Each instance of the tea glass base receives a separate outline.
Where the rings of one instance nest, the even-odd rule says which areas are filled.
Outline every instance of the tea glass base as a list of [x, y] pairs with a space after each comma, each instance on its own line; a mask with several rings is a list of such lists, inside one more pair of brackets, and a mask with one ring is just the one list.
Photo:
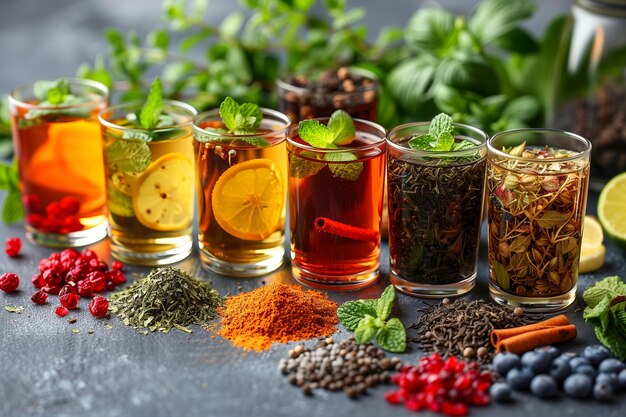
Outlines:
[[89, 245], [104, 239], [107, 235], [107, 223], [104, 221], [98, 225], [85, 230], [64, 234], [48, 233], [44, 233], [27, 225], [25, 227], [25, 235], [28, 240], [36, 244], [49, 247], [62, 248], [69, 248]]
[[282, 266], [284, 259], [284, 247], [280, 246], [269, 258], [257, 262], [249, 263], [236, 263], [223, 260], [204, 250], [200, 249], [201, 266], [207, 271], [221, 275], [233, 277], [254, 277], [264, 275], [274, 271]]
[[501, 290], [497, 285], [490, 281], [489, 288], [490, 297], [496, 302], [501, 305], [509, 305], [515, 307], [522, 307], [526, 313], [549, 313], [558, 311], [569, 307], [574, 301], [576, 297], [576, 287], [564, 294], [558, 296], [544, 297], [524, 297], [507, 293]]
[[182, 260], [186, 258], [191, 254], [193, 246], [191, 236], [187, 239], [185, 239], [177, 245], [169, 249], [161, 251], [140, 252], [125, 247], [118, 242], [112, 237], [111, 251], [113, 258], [128, 264], [143, 266], [157, 266], [168, 265]]
[[324, 290], [335, 290], [339, 291], [360, 289], [376, 282], [379, 276], [379, 267], [356, 274], [339, 276], [320, 274], [301, 268], [292, 263], [292, 274], [297, 281], [302, 284], [314, 288]]
[[456, 297], [465, 294], [474, 288], [476, 279], [476, 274], [473, 274], [469, 277], [461, 281], [455, 283], [439, 285], [423, 284], [412, 282], [399, 277], [395, 273], [391, 272], [390, 276], [390, 280], [394, 287], [404, 293], [411, 296], [423, 298], [433, 298]]

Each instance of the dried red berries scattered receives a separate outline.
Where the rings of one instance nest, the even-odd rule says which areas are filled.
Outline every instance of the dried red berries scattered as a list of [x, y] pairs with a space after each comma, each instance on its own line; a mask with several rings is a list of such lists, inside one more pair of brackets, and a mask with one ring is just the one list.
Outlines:
[[60, 306], [55, 309], [55, 313], [60, 317], [64, 317], [65, 316], [69, 313], [68, 309], [62, 306]]
[[392, 382], [400, 388], [384, 396], [388, 402], [392, 404], [404, 403], [405, 408], [412, 411], [418, 411], [426, 409], [432, 412], [440, 412], [449, 416], [463, 416], [468, 414], [468, 405], [485, 406], [490, 403], [488, 391], [492, 381], [492, 375], [488, 372], [481, 372], [476, 362], [465, 362], [452, 355], [444, 360], [436, 353], [430, 356], [421, 358], [417, 366], [405, 366], [399, 373], [392, 376]]
[[69, 310], [75, 309], [77, 308], [80, 297], [78, 294], [72, 293], [67, 293], [63, 295], [60, 295], [59, 300], [61, 305], [64, 307]]
[[84, 225], [79, 221], [80, 202], [75, 197], [65, 197], [58, 201], [53, 202], [49, 204], [44, 208], [40, 197], [33, 194], [23, 196], [23, 202], [27, 212], [26, 221], [29, 225], [42, 231], [48, 233], [55, 233], [66, 234], [84, 229]]
[[18, 288], [19, 284], [19, 279], [16, 274], [8, 272], [0, 275], [0, 290], [9, 293], [14, 292]]
[[21, 249], [22, 245], [21, 239], [18, 237], [11, 237], [6, 239], [5, 244], [5, 252], [8, 256], [12, 257], [16, 257], [18, 256]]
[[31, 299], [34, 303], [39, 305], [43, 305], [47, 303], [48, 295], [47, 293], [41, 290], [38, 290], [31, 298]]
[[100, 318], [105, 317], [108, 313], [108, 306], [109, 304], [107, 299], [103, 297], [99, 296], [95, 296], [91, 301], [89, 305], [89, 310], [94, 317]]

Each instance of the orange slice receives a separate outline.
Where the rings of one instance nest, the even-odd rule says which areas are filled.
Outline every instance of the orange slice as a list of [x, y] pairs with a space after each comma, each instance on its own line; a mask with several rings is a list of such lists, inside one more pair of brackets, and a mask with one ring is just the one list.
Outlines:
[[271, 159], [255, 159], [236, 164], [224, 172], [216, 183], [212, 195], [212, 207], [215, 218], [220, 227], [230, 234], [238, 238], [246, 240], [262, 240], [268, 237], [280, 227], [282, 213], [285, 202], [285, 193], [283, 180], [276, 164]]

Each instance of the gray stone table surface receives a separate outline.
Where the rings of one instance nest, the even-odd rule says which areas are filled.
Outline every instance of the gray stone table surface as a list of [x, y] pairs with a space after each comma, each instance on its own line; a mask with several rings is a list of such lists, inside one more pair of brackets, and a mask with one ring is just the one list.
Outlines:
[[[29, 299], [34, 290], [29, 279], [36, 270], [38, 260], [49, 255], [52, 250], [25, 243], [20, 259], [11, 259], [0, 253], [0, 271], [14, 271], [23, 279], [18, 293], [0, 295], [0, 416], [144, 416], [148, 417], [171, 416], [361, 416], [412, 415], [403, 408], [388, 405], [382, 396], [391, 388], [382, 386], [371, 390], [370, 394], [358, 400], [350, 400], [340, 393], [317, 392], [313, 397], [305, 397], [276, 371], [278, 362], [294, 344], [277, 344], [262, 353], [241, 351], [208, 331], [194, 326], [192, 335], [175, 330], [166, 335], [158, 333], [143, 335], [123, 325], [115, 316], [101, 321], [90, 317], [85, 299], [81, 300], [79, 310], [68, 315], [78, 319], [74, 325], [54, 315], [54, 306], [59, 303], [54, 295], [47, 306], [36, 306]], [[626, 400], [624, 394], [614, 404], [602, 404], [592, 401], [581, 402], [562, 398], [552, 401], [542, 401], [525, 395], [517, 397], [515, 405], [473, 408], [470, 414], [478, 416], [547, 416], [623, 416]], [[564, 349], [579, 351], [595, 341], [592, 329], [582, 321], [582, 291], [599, 278], [615, 274], [626, 276], [626, 255], [607, 240], [606, 266], [593, 274], [580, 275], [578, 299], [566, 314], [578, 326], [579, 336], [575, 342], [563, 345]], [[211, 281], [222, 294], [248, 291], [270, 282], [293, 282], [288, 265], [266, 277], [242, 280], [213, 276], [202, 270], [195, 255], [177, 265], [194, 275]], [[365, 297], [376, 297], [388, 283], [388, 252], [385, 244], [382, 256], [382, 276], [377, 284], [356, 292], [331, 292], [330, 297], [338, 302]], [[487, 275], [485, 230], [483, 226], [478, 285], [469, 297], [487, 299]], [[424, 305], [422, 300], [400, 295], [396, 312], [407, 325], [417, 317], [417, 308]], [[0, 227], [0, 243], [10, 236], [24, 236], [21, 225]], [[110, 261], [108, 241], [91, 246], [100, 256]], [[404, 361], [416, 361], [421, 354], [414, 348], [401, 356]], [[21, 305], [25, 307], [23, 314], [11, 314], [3, 308], [7, 305]], [[127, 275], [131, 280], [138, 274], [145, 274], [149, 269], [128, 267]], [[597, 195], [591, 195], [588, 212], [594, 213]], [[349, 337], [344, 329], [335, 334], [336, 341]], [[111, 323], [112, 329], [105, 328], [104, 323]], [[74, 334], [71, 329], [80, 329], [80, 333]]]

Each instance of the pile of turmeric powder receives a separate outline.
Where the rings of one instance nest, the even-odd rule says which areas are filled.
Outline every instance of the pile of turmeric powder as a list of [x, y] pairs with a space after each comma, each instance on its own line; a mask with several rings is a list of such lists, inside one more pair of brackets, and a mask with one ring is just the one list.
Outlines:
[[311, 290], [305, 290], [296, 285], [280, 284], [271, 284], [252, 291], [234, 296], [226, 300], [224, 307], [218, 308], [218, 313], [222, 318], [222, 324], [218, 334], [229, 340], [236, 346], [244, 349], [260, 351], [267, 349], [275, 342], [285, 343], [285, 342], [309, 339], [316, 337], [328, 336], [335, 332], [338, 321], [336, 313], [338, 304], [328, 299], [327, 295]]

